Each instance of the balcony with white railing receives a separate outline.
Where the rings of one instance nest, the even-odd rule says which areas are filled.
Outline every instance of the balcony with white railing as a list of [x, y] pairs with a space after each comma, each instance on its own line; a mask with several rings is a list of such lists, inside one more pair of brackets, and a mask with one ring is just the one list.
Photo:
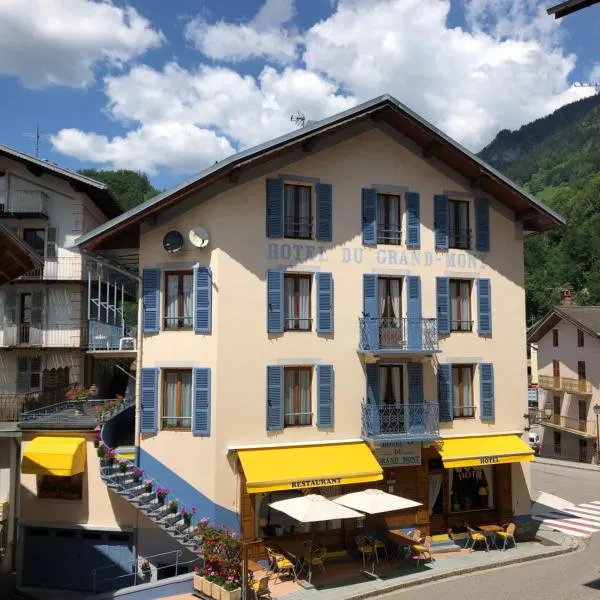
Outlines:
[[88, 351], [120, 351], [135, 352], [137, 340], [137, 329], [136, 327], [123, 324], [119, 325], [100, 322], [91, 319], [88, 323], [87, 344]]
[[19, 277], [17, 281], [83, 281], [88, 275], [86, 265], [86, 260], [81, 256], [77, 255], [68, 257], [46, 258], [42, 266], [32, 270]]
[[83, 333], [81, 325], [73, 323], [34, 323], [6, 324], [0, 325], [0, 347], [39, 347], [58, 348], [71, 347], [76, 348], [81, 346], [83, 341]]
[[420, 404], [394, 405], [362, 404], [362, 422], [361, 435], [363, 439], [375, 442], [424, 441], [432, 441], [439, 438], [439, 404], [431, 402], [427, 402]]
[[439, 352], [439, 345], [437, 329], [437, 318], [420, 318], [416, 319], [408, 318], [382, 317], [378, 318], [368, 317], [360, 317], [359, 322], [359, 343], [358, 352], [368, 354], [398, 354], [429, 355]]
[[13, 217], [18, 217], [22, 218], [26, 216], [33, 217], [41, 217], [48, 218], [49, 195], [43, 190], [39, 189], [32, 189], [30, 190], [16, 190], [8, 192], [8, 197], [4, 200], [4, 204], [0, 203], [0, 218]]

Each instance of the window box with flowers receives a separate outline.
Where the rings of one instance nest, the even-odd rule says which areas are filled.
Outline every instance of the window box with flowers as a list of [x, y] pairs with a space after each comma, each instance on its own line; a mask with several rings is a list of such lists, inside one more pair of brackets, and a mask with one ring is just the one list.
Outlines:
[[87, 391], [85, 387], [78, 383], [71, 384], [63, 396], [69, 401], [75, 403], [75, 415], [84, 415], [84, 403], [92, 396], [92, 387]]

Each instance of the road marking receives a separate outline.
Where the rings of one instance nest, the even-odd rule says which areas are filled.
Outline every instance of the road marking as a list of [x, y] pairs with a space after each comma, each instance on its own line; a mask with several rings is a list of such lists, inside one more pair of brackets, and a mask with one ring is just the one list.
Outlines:
[[588, 538], [595, 533], [600, 532], [600, 500], [595, 500], [577, 505], [570, 504], [566, 500], [542, 493], [540, 497], [548, 504], [537, 503], [537, 512], [535, 503], [532, 512], [532, 519], [551, 528], [572, 536]]

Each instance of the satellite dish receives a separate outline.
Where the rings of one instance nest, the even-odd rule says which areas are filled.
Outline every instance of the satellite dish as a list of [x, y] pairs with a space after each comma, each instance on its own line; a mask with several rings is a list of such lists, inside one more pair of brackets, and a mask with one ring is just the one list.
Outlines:
[[184, 243], [184, 239], [182, 235], [179, 231], [172, 230], [165, 235], [163, 239], [163, 246], [166, 251], [170, 253], [175, 253], [182, 249]]
[[210, 240], [208, 232], [205, 228], [201, 227], [193, 227], [189, 232], [189, 239], [191, 243], [195, 246], [199, 248], [204, 248], [209, 244]]

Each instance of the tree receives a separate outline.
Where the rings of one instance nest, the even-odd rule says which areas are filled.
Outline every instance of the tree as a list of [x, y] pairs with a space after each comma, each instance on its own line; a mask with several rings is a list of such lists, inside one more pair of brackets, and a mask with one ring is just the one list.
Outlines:
[[96, 180], [106, 184], [115, 195], [120, 205], [124, 210], [128, 210], [149, 199], [160, 193], [151, 183], [148, 177], [145, 173], [128, 170], [107, 170], [83, 169], [78, 172], [85, 176]]

